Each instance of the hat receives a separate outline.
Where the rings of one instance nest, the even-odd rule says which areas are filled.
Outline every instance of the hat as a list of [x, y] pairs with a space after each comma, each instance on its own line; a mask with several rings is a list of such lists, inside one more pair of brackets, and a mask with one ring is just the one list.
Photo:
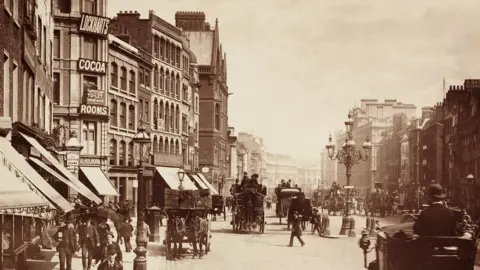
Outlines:
[[117, 249], [115, 245], [111, 244], [110, 243], [107, 247], [107, 253], [108, 255], [112, 255], [117, 254]]
[[437, 184], [431, 184], [428, 189], [429, 194], [430, 196], [435, 198], [442, 199], [446, 197], [446, 195], [443, 191], [443, 189], [441, 185]]
[[109, 236], [115, 237], [114, 236], [113, 232], [109, 231], [107, 231], [106, 235]]
[[364, 235], [369, 235], [369, 234], [368, 230], [364, 229], [365, 230], [362, 230], [361, 234]]

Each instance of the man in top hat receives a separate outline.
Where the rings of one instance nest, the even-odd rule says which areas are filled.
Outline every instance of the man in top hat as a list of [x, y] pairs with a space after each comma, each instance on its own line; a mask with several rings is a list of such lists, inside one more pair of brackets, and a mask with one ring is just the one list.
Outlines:
[[290, 237], [289, 247], [293, 247], [293, 241], [295, 237], [298, 239], [301, 244], [302, 248], [305, 244], [305, 243], [301, 237], [302, 235], [302, 227], [301, 229], [302, 221], [302, 215], [297, 212], [299, 211], [294, 211], [293, 214], [292, 231]]
[[413, 229], [415, 234], [422, 236], [456, 236], [456, 231], [457, 220], [456, 218], [455, 211], [446, 207], [443, 201], [446, 197], [446, 196], [441, 185], [437, 184], [431, 184], [428, 189], [429, 198], [431, 202], [429, 207], [422, 211], [419, 217], [415, 222]]
[[104, 261], [99, 265], [98, 270], [123, 270], [123, 266], [117, 259], [117, 250], [115, 246], [110, 244], [107, 248], [108, 259]]
[[83, 269], [89, 270], [92, 266], [92, 260], [95, 253], [100, 245], [99, 235], [96, 227], [92, 224], [90, 215], [83, 218], [82, 223], [78, 229], [79, 238], [79, 242], [82, 254], [82, 261]]
[[247, 184], [248, 184], [249, 180], [247, 172], [244, 172], [243, 177], [243, 178], [240, 185], [242, 188]]
[[72, 225], [73, 223], [73, 217], [70, 215], [66, 215], [66, 223], [61, 227], [57, 231], [54, 236], [54, 239], [59, 242], [57, 246], [57, 250], [59, 254], [60, 266], [60, 270], [72, 270], [72, 257], [75, 252], [77, 247], [76, 234], [75, 230]]
[[257, 187], [259, 185], [258, 180], [259, 175], [255, 173], [255, 174], [252, 175], [248, 183], [249, 186], [253, 186]]

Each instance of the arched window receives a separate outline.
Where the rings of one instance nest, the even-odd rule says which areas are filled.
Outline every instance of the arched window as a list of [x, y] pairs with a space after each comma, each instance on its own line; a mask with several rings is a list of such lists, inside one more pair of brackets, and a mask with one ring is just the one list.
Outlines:
[[215, 106], [215, 129], [220, 131], [220, 105], [217, 103]]
[[127, 124], [126, 116], [127, 112], [127, 108], [125, 103], [123, 102], [121, 102], [120, 105], [120, 127], [122, 128], [126, 128]]
[[175, 88], [176, 82], [174, 73], [172, 71], [171, 78], [170, 92], [170, 96], [172, 96], [173, 97], [175, 92]]
[[164, 130], [168, 132], [170, 128], [170, 109], [169, 104], [167, 101], [165, 104], [165, 121]]
[[175, 142], [175, 154], [180, 154], [180, 148], [178, 138]]
[[135, 158], [134, 151], [134, 145], [133, 141], [132, 141], [128, 143], [128, 166], [132, 167], [132, 165], [133, 167], [135, 163], [134, 156]]
[[176, 113], [175, 124], [175, 128], [177, 133], [180, 133], [179, 127], [180, 119], [180, 112], [179, 105], [176, 105]]
[[175, 145], [173, 137], [170, 141], [170, 153], [174, 154], [175, 152]]
[[153, 85], [155, 90], [158, 91], [158, 87], [159, 73], [158, 66], [155, 66], [154, 70], [153, 79], [154, 80]]
[[157, 153], [158, 151], [158, 140], [157, 136], [154, 136], [153, 141], [153, 153]]
[[164, 107], [163, 100], [160, 100], [159, 109], [159, 118], [161, 119], [165, 119]]
[[117, 109], [118, 111], [117, 105], [117, 101], [113, 99], [110, 102], [110, 122], [112, 126], [117, 126], [118, 122], [117, 115]]
[[128, 118], [128, 129], [131, 130], [135, 130], [135, 107], [134, 105], [130, 105], [129, 107]]
[[171, 51], [170, 58], [172, 65], [175, 61], [175, 47], [176, 47], [174, 43], [171, 43]]
[[171, 132], [172, 132], [174, 128], [175, 116], [175, 110], [173, 102], [171, 105], [170, 112], [171, 121], [170, 122], [170, 127], [169, 127]]
[[187, 84], [183, 84], [183, 94], [182, 98], [184, 101], [188, 101], [188, 88]]
[[126, 145], [125, 141], [122, 140], [120, 143], [119, 148], [119, 165], [121, 166], [125, 166], [126, 164]]
[[165, 60], [168, 61], [170, 60], [170, 52], [171, 48], [170, 43], [167, 39], [166, 43]]
[[160, 137], [159, 142], [159, 152], [164, 152], [164, 142], [163, 137]]
[[120, 88], [123, 90], [127, 90], [127, 70], [126, 68], [122, 66], [121, 68], [120, 81]]
[[179, 98], [180, 96], [180, 78], [178, 74], [175, 76], [177, 76], [176, 80], [175, 91], [176, 97]]
[[130, 93], [133, 93], [134, 95], [135, 91], [136, 77], [136, 73], [134, 71], [130, 71], [129, 85], [129, 89]]
[[165, 95], [168, 95], [170, 90], [169, 91], [170, 87], [170, 74], [168, 68], [166, 71], [166, 76], [165, 80], [166, 78], [165, 87]]
[[110, 165], [117, 165], [117, 143], [115, 139], [111, 139], [110, 142], [110, 155], [109, 159], [110, 161]]
[[168, 153], [170, 153], [170, 149], [169, 142], [168, 138], [165, 138], [165, 151], [163, 152]]
[[154, 55], [155, 57], [159, 57], [160, 42], [160, 38], [156, 35], [154, 37], [154, 45], [153, 43], [154, 51]]
[[165, 43], [165, 39], [162, 37], [160, 41], [160, 57], [163, 59], [165, 56], [165, 48], [166, 50]]
[[163, 93], [163, 91], [165, 83], [165, 76], [164, 71], [162, 66], [160, 69], [160, 83], [159, 88], [161, 93]]
[[118, 87], [118, 67], [116, 63], [114, 62], [112, 62], [111, 65], [111, 86], [116, 87]]
[[154, 125], [155, 129], [158, 129], [158, 102], [156, 98], [155, 97], [153, 105], [153, 109], [154, 117], [153, 115], [154, 121]]
[[181, 48], [177, 47], [176, 50], [176, 63], [177, 67], [180, 67], [180, 60], [181, 52]]

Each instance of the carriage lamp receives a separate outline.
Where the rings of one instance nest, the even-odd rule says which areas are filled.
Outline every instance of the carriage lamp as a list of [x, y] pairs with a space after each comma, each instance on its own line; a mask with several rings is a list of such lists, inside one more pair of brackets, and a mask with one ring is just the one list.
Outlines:
[[367, 230], [363, 230], [362, 232], [362, 236], [359, 240], [358, 244], [361, 249], [363, 250], [364, 263], [364, 267], [367, 268], [367, 255], [369, 252], [369, 250], [371, 242], [369, 238], [369, 233]]
[[185, 175], [185, 170], [182, 168], [181, 167], [177, 173], [179, 178], [180, 183], [178, 188], [179, 190], [183, 190], [184, 188], [183, 183]]

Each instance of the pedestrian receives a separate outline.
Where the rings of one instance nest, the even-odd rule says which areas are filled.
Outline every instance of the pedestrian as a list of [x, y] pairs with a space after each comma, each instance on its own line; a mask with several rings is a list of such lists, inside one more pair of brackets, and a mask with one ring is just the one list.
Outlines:
[[97, 227], [98, 232], [100, 241], [100, 243], [103, 243], [107, 241], [107, 234], [110, 230], [110, 225], [107, 224], [107, 218], [102, 218], [101, 217], [100, 222]]
[[133, 234], [134, 229], [131, 223], [131, 219], [127, 218], [126, 218], [121, 226], [120, 230], [120, 234], [121, 234], [124, 240], [126, 251], [127, 252], [131, 252], [132, 248], [132, 246], [130, 240]]
[[301, 229], [302, 221], [302, 215], [299, 214], [298, 211], [294, 211], [293, 213], [292, 230], [290, 238], [289, 247], [293, 247], [293, 243], [294, 237], [298, 237], [297, 238], [300, 242], [302, 246], [302, 248], [305, 244], [301, 237], [302, 233], [302, 227]]
[[322, 218], [317, 208], [314, 208], [313, 211], [312, 220], [311, 218], [312, 228], [312, 234], [315, 234], [315, 232], [318, 232], [319, 235], [321, 235], [321, 226]]
[[107, 247], [107, 259], [105, 260], [99, 265], [98, 270], [123, 270], [123, 267], [122, 263], [118, 261], [117, 256], [118, 254], [115, 246], [112, 244]]
[[95, 265], [101, 264], [103, 262], [107, 260], [109, 256], [108, 252], [108, 248], [114, 249], [116, 253], [115, 259], [119, 262], [123, 262], [123, 256], [120, 248], [118, 244], [114, 240], [114, 234], [111, 232], [107, 232], [107, 240], [101, 244], [100, 252], [99, 256], [97, 256], [95, 263]]
[[78, 229], [79, 233], [79, 241], [82, 257], [82, 265], [84, 270], [89, 270], [92, 266], [92, 261], [95, 254], [98, 250], [100, 243], [98, 232], [96, 227], [91, 223], [91, 218], [86, 216], [81, 224]]
[[134, 232], [137, 238], [136, 240], [138, 244], [139, 243], [143, 244], [146, 249], [147, 247], [148, 242], [151, 234], [149, 226], [145, 221], [145, 217], [141, 215], [139, 218], [138, 216], [139, 224]]
[[57, 231], [54, 236], [54, 238], [59, 243], [57, 246], [57, 250], [59, 254], [60, 266], [60, 270], [72, 270], [72, 257], [75, 251], [77, 246], [76, 239], [76, 235], [75, 231], [72, 227], [73, 221], [71, 216], [67, 216], [66, 220], [66, 224], [62, 224], [62, 225]]

